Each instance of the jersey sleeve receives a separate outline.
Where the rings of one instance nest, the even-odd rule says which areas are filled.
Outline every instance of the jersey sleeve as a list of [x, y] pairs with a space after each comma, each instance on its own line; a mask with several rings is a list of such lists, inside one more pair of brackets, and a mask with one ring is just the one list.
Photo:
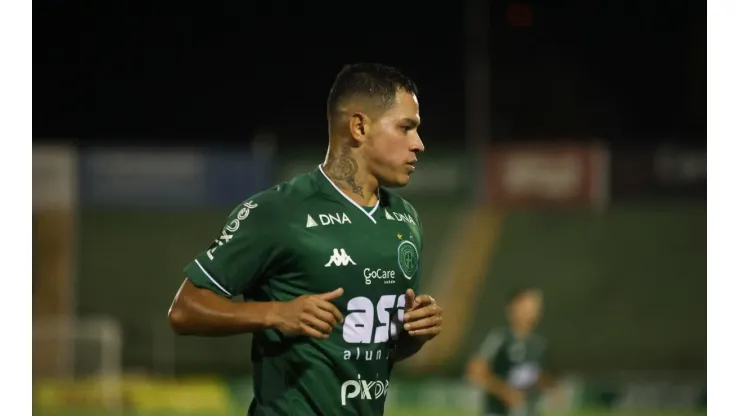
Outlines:
[[505, 340], [505, 336], [500, 330], [494, 330], [489, 332], [489, 333], [479, 347], [475, 354], [476, 357], [484, 359], [487, 361], [493, 360], [503, 345]]
[[208, 248], [197, 256], [184, 270], [187, 277], [196, 287], [207, 289], [229, 298], [247, 293], [261, 278], [265, 277], [280, 255], [279, 247], [275, 234], [275, 226], [279, 223], [274, 205], [263, 199], [256, 198], [242, 204], [233, 210], [224, 226]]

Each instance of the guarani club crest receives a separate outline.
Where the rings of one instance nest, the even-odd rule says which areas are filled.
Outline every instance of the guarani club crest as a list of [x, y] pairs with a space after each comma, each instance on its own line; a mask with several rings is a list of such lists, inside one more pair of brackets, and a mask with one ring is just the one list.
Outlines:
[[405, 240], [398, 245], [398, 264], [403, 274], [407, 279], [411, 279], [417, 271], [419, 264], [419, 255], [416, 246], [411, 241]]

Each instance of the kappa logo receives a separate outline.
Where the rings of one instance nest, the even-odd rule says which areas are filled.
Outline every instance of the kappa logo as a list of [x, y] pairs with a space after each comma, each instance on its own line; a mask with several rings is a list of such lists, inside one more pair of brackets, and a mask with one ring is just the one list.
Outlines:
[[346, 213], [337, 213], [333, 214], [318, 214], [319, 222], [317, 222], [309, 213], [307, 216], [306, 228], [310, 228], [318, 226], [320, 224], [323, 226], [337, 224], [351, 224], [351, 220], [349, 218]]
[[385, 218], [388, 220], [403, 222], [405, 222], [411, 224], [416, 225], [416, 223], [412, 217], [408, 214], [402, 213], [404, 214], [394, 212], [390, 212], [384, 209], [385, 213]]
[[356, 264], [352, 259], [346, 252], [345, 249], [337, 249], [335, 248], [332, 255], [329, 260], [325, 265], [325, 267], [331, 267], [332, 265], [337, 266], [348, 266], [349, 264], [356, 265]]

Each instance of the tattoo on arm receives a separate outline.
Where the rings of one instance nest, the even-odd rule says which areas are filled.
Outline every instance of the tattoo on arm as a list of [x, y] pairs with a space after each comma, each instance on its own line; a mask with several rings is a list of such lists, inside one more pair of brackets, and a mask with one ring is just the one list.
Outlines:
[[336, 156], [330, 155], [329, 162], [330, 166], [328, 172], [329, 176], [336, 180], [346, 182], [351, 188], [352, 192], [362, 196], [363, 194], [363, 188], [356, 183], [355, 177], [358, 171], [358, 163], [352, 158], [348, 147], [344, 147], [340, 155]]

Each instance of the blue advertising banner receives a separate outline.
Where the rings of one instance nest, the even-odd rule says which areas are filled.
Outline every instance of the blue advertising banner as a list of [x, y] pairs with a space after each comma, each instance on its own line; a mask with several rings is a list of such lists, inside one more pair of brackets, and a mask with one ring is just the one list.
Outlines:
[[206, 178], [205, 183], [207, 204], [211, 206], [233, 206], [248, 198], [252, 195], [273, 185], [273, 178], [271, 154], [267, 152], [235, 152], [223, 150], [224, 151], [210, 151], [206, 158]]
[[86, 206], [187, 208], [234, 205], [270, 185], [272, 164], [269, 155], [237, 150], [161, 149], [106, 149], [82, 150], [79, 160], [79, 180], [80, 202]]

